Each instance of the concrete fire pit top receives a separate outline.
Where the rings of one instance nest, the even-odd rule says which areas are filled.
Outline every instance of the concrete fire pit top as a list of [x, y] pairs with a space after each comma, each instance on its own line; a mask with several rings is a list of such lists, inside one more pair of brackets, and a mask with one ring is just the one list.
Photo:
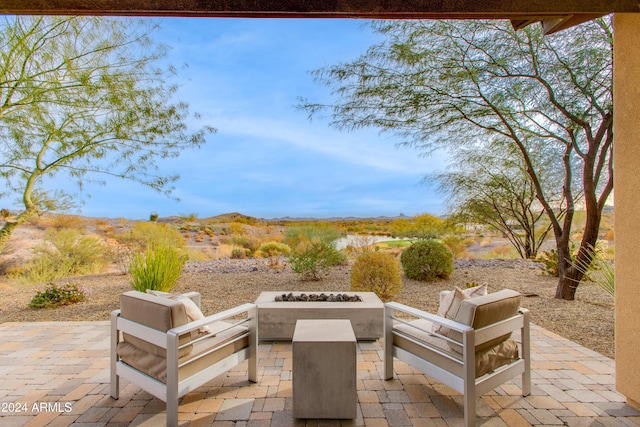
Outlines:
[[[275, 307], [285, 304], [305, 303], [305, 307], [307, 303], [332, 305], [336, 303], [343, 304], [353, 303], [358, 304], [372, 304], [379, 305], [382, 303], [375, 293], [371, 292], [344, 292], [340, 293], [336, 292], [307, 291], [303, 292], [262, 292], [254, 303], [261, 306], [267, 305]], [[300, 295], [323, 295], [329, 296], [331, 294], [335, 296], [340, 295], [351, 297], [359, 297], [359, 301], [339, 301], [319, 300], [315, 301], [309, 300], [304, 300], [300, 299]], [[277, 297], [282, 297], [283, 295], [287, 296], [292, 295], [295, 300], [291, 301], [287, 300], [279, 301], [276, 300]]]
[[275, 297], [275, 302], [293, 302], [297, 301], [304, 302], [362, 302], [362, 298], [358, 295], [349, 295], [340, 293], [338, 294], [329, 293], [328, 295], [325, 293], [318, 294], [314, 293], [309, 294], [303, 293], [296, 295], [290, 292], [291, 293], [284, 293]]

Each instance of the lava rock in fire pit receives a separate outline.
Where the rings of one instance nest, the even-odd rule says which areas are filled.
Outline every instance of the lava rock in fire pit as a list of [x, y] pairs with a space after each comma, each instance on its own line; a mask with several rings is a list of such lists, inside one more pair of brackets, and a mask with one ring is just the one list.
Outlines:
[[308, 295], [303, 293], [297, 296], [292, 293], [275, 296], [275, 302], [305, 302], [309, 301], [314, 302], [314, 301], [321, 302], [361, 302], [362, 298], [358, 295], [354, 295], [350, 296], [346, 294], [338, 294], [336, 295], [332, 294], [326, 295], [325, 293], [317, 294], [310, 294]]

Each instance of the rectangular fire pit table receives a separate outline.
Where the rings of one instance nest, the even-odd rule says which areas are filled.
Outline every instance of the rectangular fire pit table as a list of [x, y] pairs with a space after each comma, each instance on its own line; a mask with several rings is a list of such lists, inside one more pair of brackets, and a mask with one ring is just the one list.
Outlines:
[[[296, 322], [301, 319], [345, 319], [350, 321], [357, 340], [376, 340], [382, 337], [384, 332], [384, 305], [374, 292], [343, 292], [348, 295], [358, 295], [363, 300], [359, 302], [322, 302], [316, 301], [276, 302], [275, 297], [288, 292], [262, 292], [255, 302], [258, 308], [258, 339], [266, 341], [277, 340], [292, 340]], [[319, 294], [323, 292], [293, 292], [296, 296], [302, 294]], [[331, 293], [324, 291], [325, 295]], [[336, 294], [340, 292], [332, 292]]]
[[292, 341], [292, 362], [293, 414], [294, 418], [315, 419], [354, 419], [357, 415], [356, 368], [356, 339], [349, 320], [339, 319], [322, 319], [318, 320], [297, 320]]

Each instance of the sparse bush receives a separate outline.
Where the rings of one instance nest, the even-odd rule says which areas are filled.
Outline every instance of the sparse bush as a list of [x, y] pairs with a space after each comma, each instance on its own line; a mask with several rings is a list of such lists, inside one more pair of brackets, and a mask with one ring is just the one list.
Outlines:
[[351, 270], [351, 291], [375, 292], [378, 297], [383, 301], [390, 301], [399, 293], [402, 288], [402, 283], [401, 268], [398, 260], [391, 255], [383, 252], [363, 252], [356, 260]]
[[469, 239], [459, 235], [455, 234], [449, 234], [442, 237], [442, 242], [451, 252], [455, 260], [456, 259], [463, 258], [468, 256], [467, 247], [470, 243]]
[[306, 226], [301, 226], [289, 227], [286, 229], [283, 241], [296, 252], [299, 246], [308, 242], [322, 242], [328, 245], [332, 245], [335, 241], [341, 237], [341, 234], [337, 227], [329, 225], [310, 225]]
[[231, 242], [236, 246], [246, 249], [246, 255], [252, 256], [254, 252], [258, 249], [260, 245], [260, 241], [253, 237], [247, 235], [237, 236], [237, 235], [231, 238]]
[[231, 252], [231, 254], [230, 258], [233, 259], [244, 259], [247, 257], [247, 253], [246, 249], [242, 248], [233, 248]]
[[300, 243], [289, 259], [292, 269], [301, 276], [302, 280], [321, 280], [322, 276], [326, 274], [328, 268], [343, 263], [346, 259], [345, 255], [340, 252], [331, 244], [321, 241], [309, 241]]
[[290, 254], [291, 250], [289, 246], [283, 243], [277, 242], [271, 242], [263, 243], [258, 250], [262, 255], [264, 257], [269, 257], [269, 265], [272, 269], [281, 266], [280, 259], [281, 256], [286, 256]]
[[144, 292], [148, 289], [157, 290], [164, 292], [169, 292], [175, 285], [181, 274], [184, 265], [186, 261], [186, 257], [181, 255], [177, 249], [165, 242], [156, 244], [147, 248], [145, 253], [139, 252], [133, 256], [130, 266], [130, 270], [132, 278], [131, 284], [133, 289]]
[[131, 230], [118, 234], [117, 238], [121, 243], [126, 244], [133, 245], [143, 251], [149, 246], [161, 244], [167, 244], [182, 249], [186, 247], [186, 242], [178, 230], [169, 226], [166, 224], [140, 221], [135, 223]]
[[451, 253], [444, 244], [435, 239], [428, 239], [415, 242], [404, 251], [401, 256], [401, 260], [402, 266], [407, 277], [411, 279], [423, 281], [432, 281], [438, 279], [446, 279], [453, 273], [453, 257]]
[[44, 243], [35, 248], [36, 257], [26, 265], [18, 279], [30, 283], [39, 283], [48, 282], [62, 278], [76, 275], [100, 272], [106, 264], [106, 258], [107, 248], [95, 237], [81, 235], [78, 231], [71, 229], [66, 229], [58, 232], [52, 231], [46, 233]]
[[71, 229], [83, 232], [86, 228], [86, 221], [77, 215], [60, 214], [54, 215], [50, 218], [50, 226], [58, 231], [65, 229]]
[[32, 308], [40, 309], [41, 308], [50, 308], [77, 303], [86, 300], [88, 292], [74, 284], [67, 284], [62, 286], [58, 286], [52, 283], [49, 283], [43, 292], [38, 291], [32, 299], [29, 305]]

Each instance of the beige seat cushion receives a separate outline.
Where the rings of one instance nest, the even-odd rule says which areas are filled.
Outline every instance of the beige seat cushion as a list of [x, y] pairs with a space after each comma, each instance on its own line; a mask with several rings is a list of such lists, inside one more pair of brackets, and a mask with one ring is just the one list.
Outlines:
[[[209, 366], [242, 349], [249, 346], [248, 335], [232, 343], [233, 340], [247, 333], [248, 329], [244, 326], [238, 326], [225, 322], [216, 322], [210, 326], [214, 334], [193, 344], [193, 350], [188, 354], [179, 358], [179, 364], [187, 363], [178, 370], [179, 381], [197, 373]], [[167, 361], [166, 357], [144, 351], [128, 342], [120, 342], [117, 347], [117, 352], [123, 362], [132, 367], [164, 383], [166, 382]], [[205, 353], [218, 346], [222, 347], [208, 354]]]
[[[130, 291], [120, 295], [120, 307], [121, 311], [120, 316], [124, 318], [164, 332], [176, 327], [186, 325], [189, 321], [185, 307], [182, 302], [152, 295], [136, 291]], [[156, 356], [166, 357], [166, 350], [160, 347], [128, 334], [124, 334], [124, 341], [134, 346], [143, 351]], [[179, 338], [180, 345], [186, 344], [192, 340], [190, 334], [185, 334]], [[187, 355], [192, 349], [191, 345], [180, 350], [179, 356], [182, 357]]]
[[[463, 375], [462, 354], [452, 349], [446, 340], [432, 334], [432, 322], [424, 319], [419, 319], [406, 324], [400, 323], [394, 324], [393, 344], [417, 356], [461, 377]], [[476, 361], [475, 366], [476, 378], [492, 371], [503, 365], [511, 363], [519, 358], [518, 345], [514, 340], [507, 339], [490, 348], [476, 349], [475, 356]]]

